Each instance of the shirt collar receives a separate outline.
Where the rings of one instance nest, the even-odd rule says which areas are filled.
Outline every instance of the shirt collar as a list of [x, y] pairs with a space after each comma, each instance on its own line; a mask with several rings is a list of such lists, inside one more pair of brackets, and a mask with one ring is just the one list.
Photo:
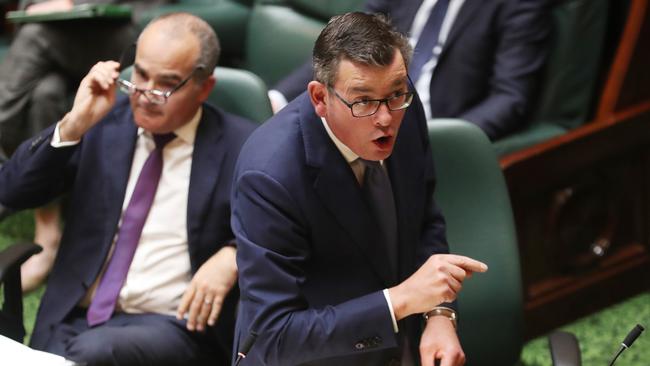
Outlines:
[[[351, 149], [338, 139], [334, 133], [331, 130], [325, 118], [321, 117], [321, 120], [330, 138], [348, 163], [350, 164], [360, 158], [357, 154], [352, 151]], [[380, 160], [380, 164], [383, 166], [384, 162], [383, 160]]]
[[353, 151], [337, 138], [330, 128], [325, 118], [321, 117], [321, 120], [329, 136], [348, 163], [351, 163], [359, 158], [359, 156], [353, 152]]

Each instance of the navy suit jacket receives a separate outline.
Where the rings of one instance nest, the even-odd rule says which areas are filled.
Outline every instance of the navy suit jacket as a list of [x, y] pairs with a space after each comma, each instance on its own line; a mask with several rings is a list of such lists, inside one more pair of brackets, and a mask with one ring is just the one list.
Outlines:
[[329, 137], [307, 94], [303, 94], [254, 132], [243, 147], [236, 168], [232, 200], [233, 209], [232, 226], [238, 242], [237, 258], [241, 294], [235, 341], [239, 346], [252, 331], [260, 333], [243, 365], [382, 365], [400, 357], [402, 335], [409, 338], [412, 351], [416, 356], [422, 317], [412, 316], [399, 323], [400, 334], [394, 334], [389, 308], [381, 290], [394, 286], [412, 274], [433, 253], [447, 253], [443, 219], [431, 199], [435, 183], [432, 161], [421, 104], [417, 101], [407, 111], [392, 155], [386, 161], [396, 201], [399, 238], [399, 273], [392, 276], [387, 252], [379, 244], [377, 224], [362, 196], [361, 189], [349, 165]]
[[[38, 207], [67, 191], [70, 195], [61, 245], [40, 306], [31, 342], [32, 347], [39, 349], [46, 345], [51, 335], [52, 326], [62, 321], [81, 299], [95, 280], [106, 259], [120, 217], [137, 136], [137, 131], [127, 97], [119, 100], [109, 114], [86, 134], [77, 146], [53, 149], [50, 144], [54, 126], [44, 131], [22, 145], [0, 171], [0, 201], [10, 207], [18, 209]], [[233, 169], [239, 150], [255, 126], [246, 120], [223, 112], [205, 103], [202, 117], [197, 130], [192, 162], [187, 213], [189, 252], [193, 274], [211, 256], [234, 238], [230, 225], [230, 195]], [[234, 309], [237, 300], [236, 290], [226, 299], [215, 332], [229, 360], [234, 324]]]
[[[537, 83], [547, 55], [546, 41], [550, 30], [549, 0], [466, 0], [456, 18], [439, 58], [430, 83], [430, 105], [433, 118], [462, 118], [476, 124], [493, 140], [500, 138], [524, 126], [534, 100]], [[394, 25], [400, 32], [408, 34], [422, 0], [368, 0], [365, 5], [365, 11], [389, 14]], [[274, 87], [290, 99], [304, 91], [307, 83], [312, 78], [311, 65], [306, 65]]]

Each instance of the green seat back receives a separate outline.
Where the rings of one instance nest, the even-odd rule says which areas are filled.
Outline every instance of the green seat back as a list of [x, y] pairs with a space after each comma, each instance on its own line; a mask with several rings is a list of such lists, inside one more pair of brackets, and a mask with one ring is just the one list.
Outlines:
[[[248, 71], [224, 67], [217, 67], [214, 73], [217, 80], [216, 84], [209, 97], [208, 101], [230, 113], [244, 117], [259, 123], [263, 122], [273, 115], [270, 102], [267, 96], [267, 90], [266, 86], [262, 80], [254, 74]], [[132, 68], [129, 67], [121, 72], [121, 77], [128, 80], [131, 76]]]
[[459, 312], [459, 334], [467, 359], [467, 364], [474, 366], [514, 365], [518, 361], [523, 342], [523, 307], [519, 257], [513, 216], [503, 175], [490, 142], [481, 130], [473, 124], [459, 120], [441, 119], [430, 121], [428, 127], [429, 135], [437, 176], [435, 198], [447, 222], [447, 234], [451, 252], [468, 256], [485, 262], [490, 267], [487, 273], [476, 274], [465, 282], [458, 298]]
[[268, 85], [272, 85], [310, 59], [315, 41], [324, 26], [331, 16], [360, 8], [362, 0], [258, 0], [254, 6], [250, 19], [246, 45], [246, 62], [245, 67], [260, 76]]
[[287, 6], [269, 5], [256, 5], [253, 8], [249, 24], [248, 37], [246, 44], [246, 68], [260, 76], [268, 85], [272, 85], [308, 60], [312, 51], [314, 42], [324, 25], [322, 21], [299, 13]]
[[256, 75], [248, 71], [244, 70], [222, 67], [217, 67], [215, 71], [217, 82], [215, 87], [209, 98], [210, 102], [218, 106], [231, 113], [245, 117], [259, 123], [263, 122], [270, 118], [273, 114], [267, 94], [267, 88], [263, 81]]
[[222, 60], [219, 64], [235, 64], [241, 61], [244, 56], [243, 45], [246, 39], [247, 26], [251, 10], [250, 1], [238, 0], [180, 0], [179, 2], [154, 8], [142, 13], [138, 20], [138, 24], [142, 29], [152, 19], [157, 16], [173, 12], [187, 12], [200, 17], [210, 24], [217, 34], [219, 38], [222, 49]]
[[330, 18], [335, 15], [353, 11], [360, 10], [365, 0], [285, 0], [289, 5], [298, 11], [310, 16], [323, 20], [325, 22]]
[[[535, 104], [535, 108], [530, 120], [529, 128], [494, 143], [499, 155], [518, 150], [555, 136], [560, 135], [587, 122], [590, 116], [597, 81], [603, 58], [603, 49], [607, 27], [609, 0], [564, 0], [558, 2], [553, 11], [553, 32], [550, 44], [550, 52], [540, 85], [541, 89]], [[536, 125], [554, 125], [548, 128]], [[555, 134], [548, 134], [551, 129], [555, 130]]]

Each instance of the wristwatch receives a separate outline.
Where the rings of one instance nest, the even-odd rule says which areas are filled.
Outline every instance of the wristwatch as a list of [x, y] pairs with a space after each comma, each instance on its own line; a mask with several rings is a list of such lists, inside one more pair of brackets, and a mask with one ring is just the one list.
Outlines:
[[452, 309], [445, 307], [440, 306], [434, 308], [434, 309], [423, 314], [424, 319], [427, 320], [434, 316], [443, 316], [448, 318], [452, 323], [455, 329], [457, 328], [457, 316], [456, 312]]

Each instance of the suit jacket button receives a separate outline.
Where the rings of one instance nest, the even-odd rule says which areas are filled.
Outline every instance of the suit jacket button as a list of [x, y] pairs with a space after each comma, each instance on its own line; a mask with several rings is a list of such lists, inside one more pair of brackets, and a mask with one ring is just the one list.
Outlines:
[[365, 344], [361, 342], [357, 342], [354, 346], [356, 350], [361, 350], [365, 348]]

